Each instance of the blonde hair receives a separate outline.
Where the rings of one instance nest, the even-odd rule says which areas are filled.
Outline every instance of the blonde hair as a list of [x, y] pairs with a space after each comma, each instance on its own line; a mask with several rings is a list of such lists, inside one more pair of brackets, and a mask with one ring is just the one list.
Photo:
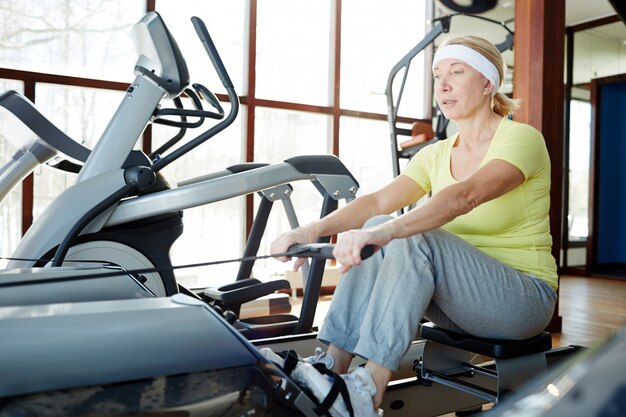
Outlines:
[[[495, 66], [498, 72], [500, 80], [504, 80], [504, 76], [506, 68], [506, 64], [502, 56], [495, 46], [490, 42], [480, 37], [467, 35], [453, 38], [445, 42], [445, 45], [462, 45], [470, 48], [481, 54]], [[503, 117], [512, 114], [521, 107], [521, 101], [518, 99], [512, 99], [500, 92], [496, 92], [492, 99], [492, 108], [495, 113]], [[495, 89], [500, 86], [494, 86]]]

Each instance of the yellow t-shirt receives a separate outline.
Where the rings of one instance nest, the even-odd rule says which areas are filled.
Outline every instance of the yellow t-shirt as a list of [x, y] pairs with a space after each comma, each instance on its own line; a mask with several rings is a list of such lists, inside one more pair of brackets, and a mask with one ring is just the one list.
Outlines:
[[[552, 240], [549, 221], [550, 191], [550, 160], [542, 133], [530, 126], [503, 118], [496, 131], [481, 166], [494, 159], [507, 161], [519, 169], [525, 177], [525, 182], [504, 195], [482, 204], [466, 214], [459, 216], [447, 224], [443, 228], [457, 235], [487, 254], [516, 269], [544, 280], [556, 289], [558, 284], [556, 262], [551, 253]], [[450, 172], [451, 150], [457, 140], [458, 133], [445, 140], [425, 147], [412, 158], [402, 173], [412, 179], [426, 192], [436, 193], [444, 188], [457, 182]]]

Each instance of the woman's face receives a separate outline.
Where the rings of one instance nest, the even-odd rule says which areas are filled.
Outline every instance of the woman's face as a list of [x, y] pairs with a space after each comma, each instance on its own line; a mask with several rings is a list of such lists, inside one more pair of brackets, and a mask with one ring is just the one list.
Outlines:
[[438, 62], [433, 70], [435, 96], [441, 110], [448, 119], [458, 121], [471, 119], [486, 106], [490, 109], [492, 86], [485, 76], [464, 62], [454, 58], [447, 58]]

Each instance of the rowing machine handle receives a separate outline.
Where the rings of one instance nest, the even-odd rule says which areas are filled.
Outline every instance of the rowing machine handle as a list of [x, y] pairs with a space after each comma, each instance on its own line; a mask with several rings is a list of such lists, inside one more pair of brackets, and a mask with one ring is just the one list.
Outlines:
[[[291, 256], [301, 258], [330, 259], [334, 259], [333, 252], [335, 245], [328, 243], [311, 243], [309, 244], [300, 244], [292, 245], [288, 250]], [[374, 254], [375, 250], [374, 245], [366, 245], [361, 251], [361, 259], [364, 260]]]

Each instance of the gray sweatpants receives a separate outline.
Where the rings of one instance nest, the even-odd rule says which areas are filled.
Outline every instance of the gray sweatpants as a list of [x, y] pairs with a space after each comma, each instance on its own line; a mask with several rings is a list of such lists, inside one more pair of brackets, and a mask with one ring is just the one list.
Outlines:
[[[352, 268], [341, 278], [318, 338], [325, 343], [331, 343], [349, 352], [357, 354], [394, 371], [398, 369], [400, 360], [417, 334], [418, 325], [423, 317], [446, 329], [488, 338], [521, 339], [532, 337], [544, 329], [551, 319], [556, 301], [556, 291], [544, 281], [507, 266], [477, 249], [452, 233], [439, 229], [407, 238], [394, 240], [360, 265]], [[366, 223], [365, 228], [390, 220], [391, 216], [377, 216]]]

